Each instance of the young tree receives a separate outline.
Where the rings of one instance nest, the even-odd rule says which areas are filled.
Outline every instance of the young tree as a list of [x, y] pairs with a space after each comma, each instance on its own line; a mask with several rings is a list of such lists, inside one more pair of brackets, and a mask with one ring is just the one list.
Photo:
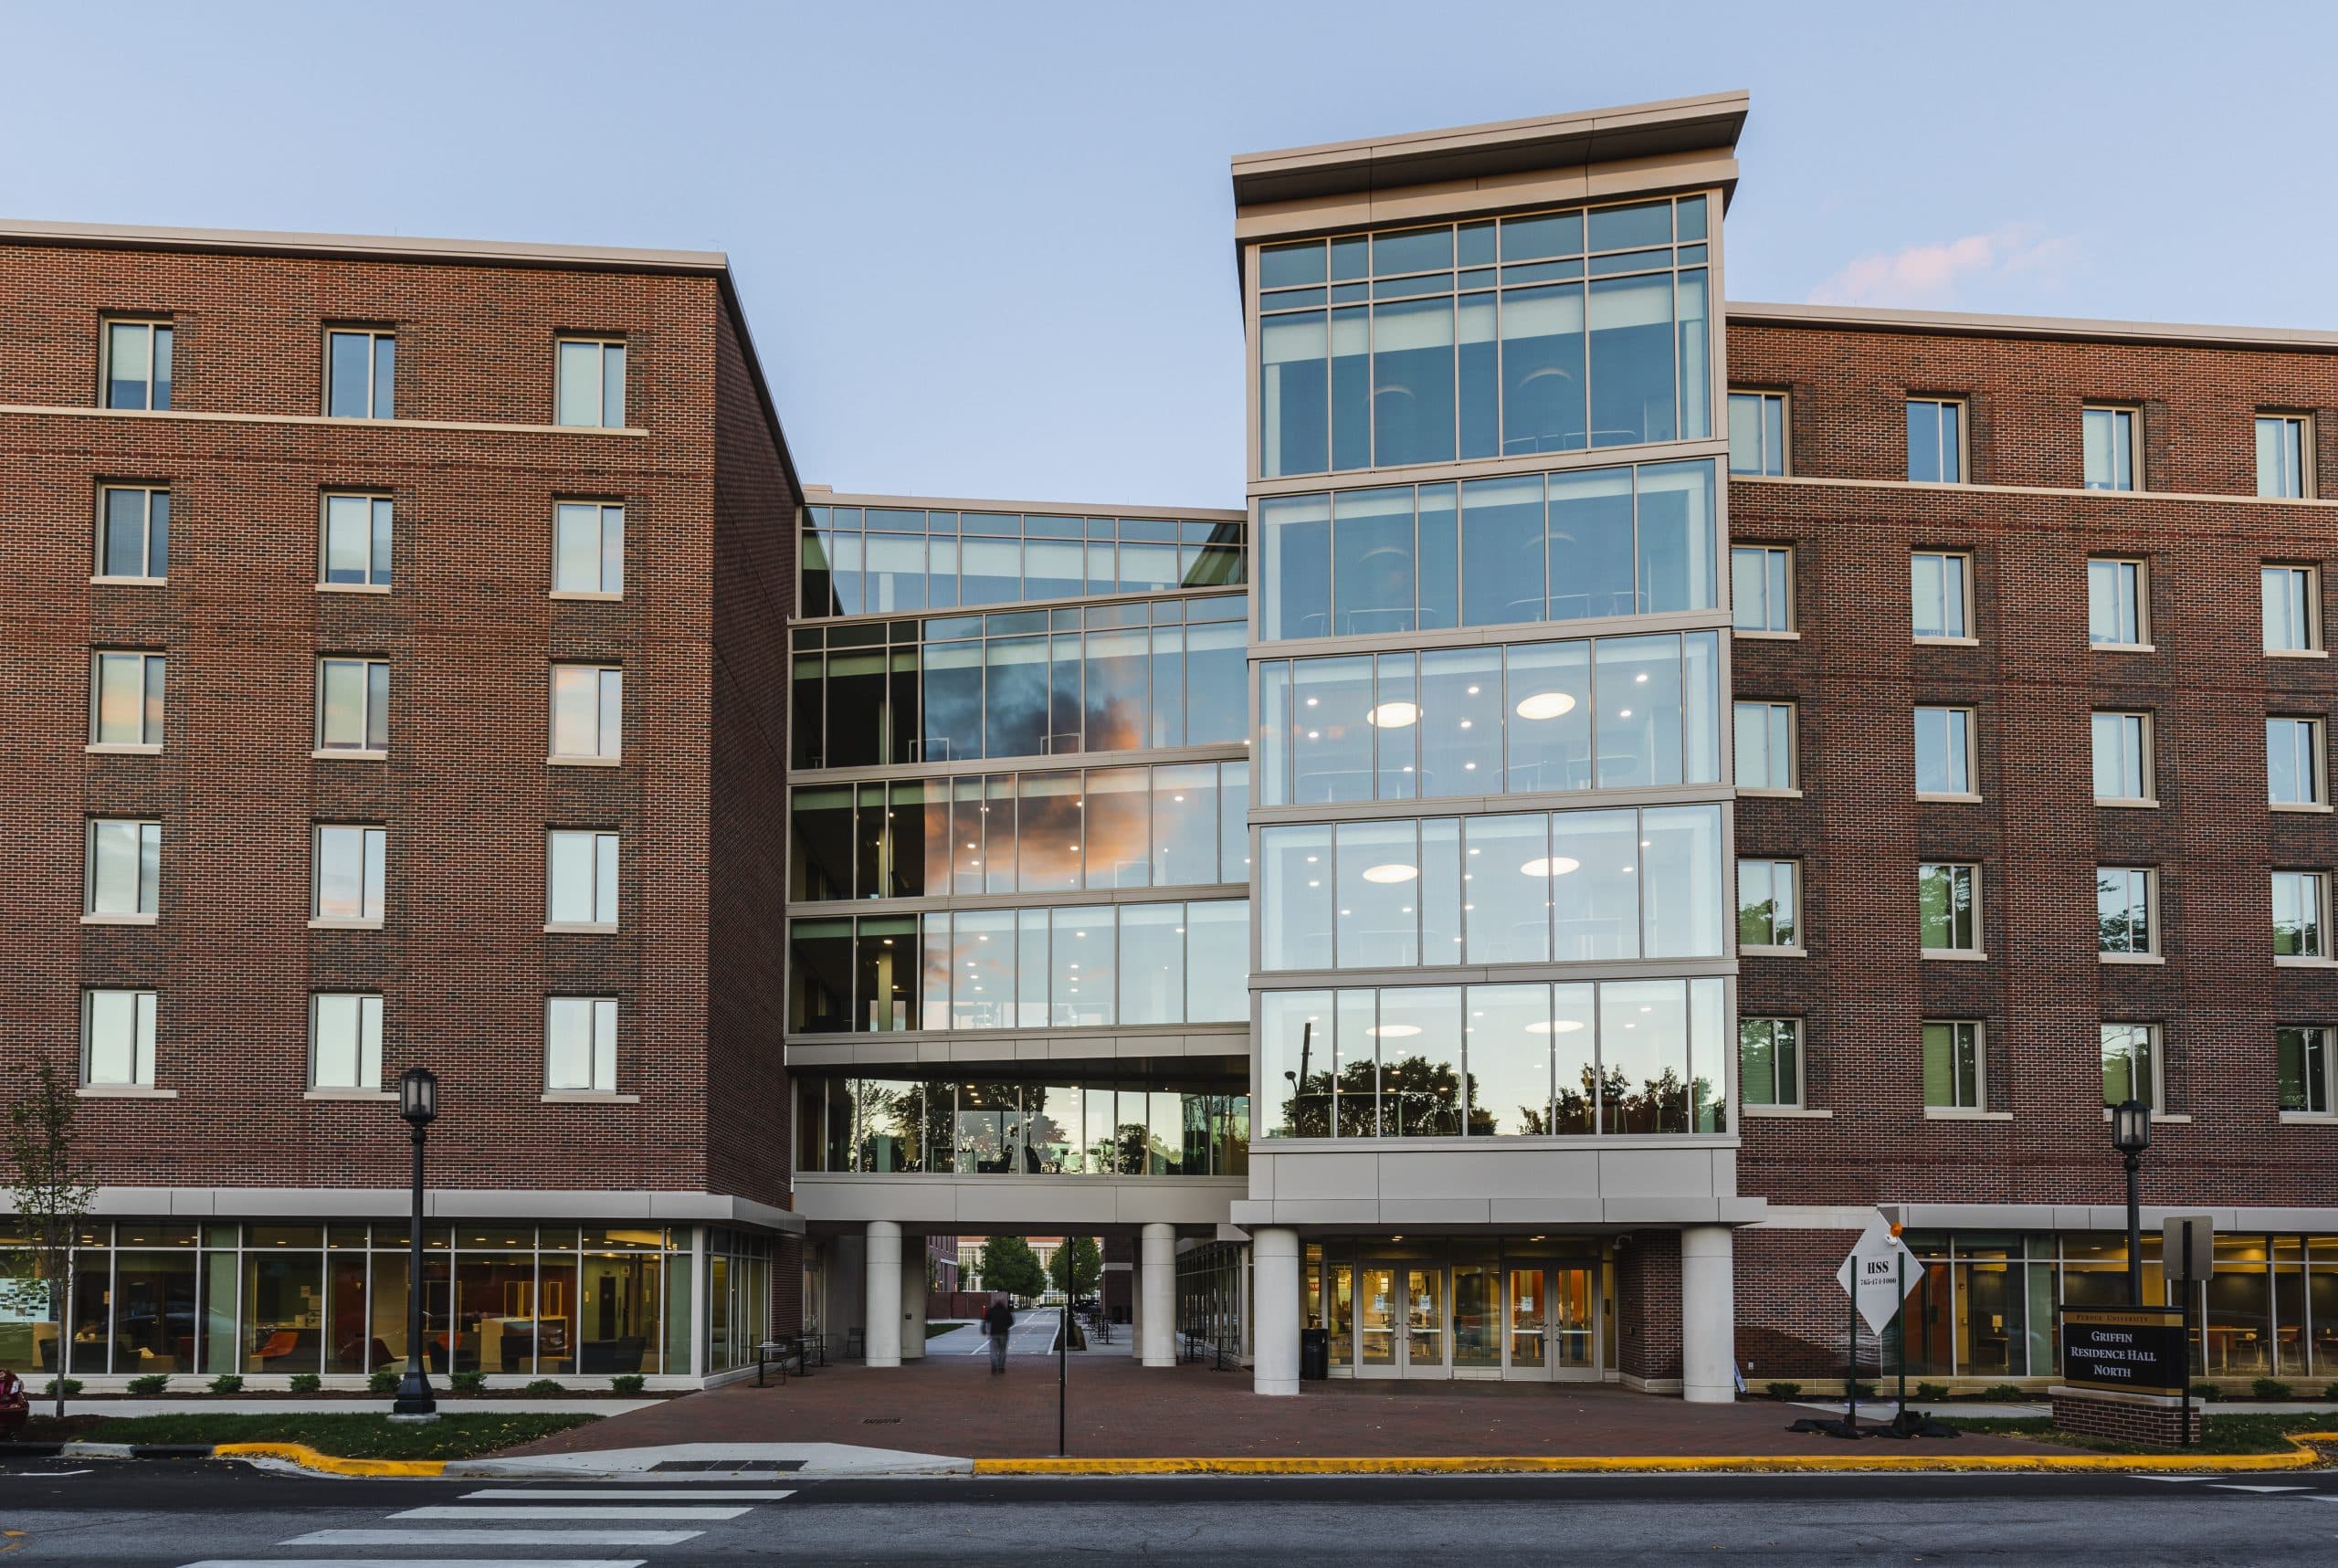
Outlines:
[[1048, 1260], [1048, 1272], [1054, 1285], [1071, 1298], [1077, 1299], [1091, 1291], [1101, 1279], [1102, 1268], [1100, 1251], [1093, 1237], [1079, 1236], [1067, 1238]]
[[1026, 1240], [1018, 1237], [993, 1237], [985, 1241], [979, 1268], [983, 1289], [1019, 1298], [1037, 1297], [1047, 1287], [1047, 1276]]
[[21, 1312], [39, 1310], [56, 1324], [58, 1353], [54, 1375], [55, 1415], [65, 1415], [65, 1351], [71, 1339], [66, 1320], [73, 1277], [74, 1242], [94, 1202], [95, 1189], [88, 1168], [73, 1149], [73, 1124], [79, 1096], [51, 1061], [37, 1062], [30, 1084], [9, 1103], [5, 1126], [6, 1190], [23, 1239], [7, 1260], [9, 1304]]

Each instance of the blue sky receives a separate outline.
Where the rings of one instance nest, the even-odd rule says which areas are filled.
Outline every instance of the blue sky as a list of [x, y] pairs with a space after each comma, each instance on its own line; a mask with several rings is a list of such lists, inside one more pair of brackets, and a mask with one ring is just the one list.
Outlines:
[[1235, 153], [1745, 87], [1754, 100], [1728, 229], [1732, 297], [2338, 328], [2324, 273], [2338, 208], [2321, 196], [2338, 6], [2296, 5], [1927, 5], [1227, 4], [1048, 5], [602, 4], [35, 5], [0, 0], [14, 132], [0, 163], [0, 214], [26, 217], [722, 248], [730, 253], [804, 478], [842, 489], [1069, 500], [1238, 505], [1243, 374], [1226, 163]]

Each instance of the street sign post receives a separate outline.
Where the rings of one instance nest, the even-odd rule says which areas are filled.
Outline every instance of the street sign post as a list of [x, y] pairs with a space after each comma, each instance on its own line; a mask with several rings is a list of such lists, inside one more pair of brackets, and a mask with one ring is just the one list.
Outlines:
[[2191, 1367], [2189, 1323], [2197, 1284], [2210, 1278], [2213, 1271], [2215, 1235], [2213, 1216], [2204, 1215], [2165, 1215], [2163, 1226], [2163, 1265], [2165, 1279], [2177, 1287], [2183, 1391], [2181, 1395], [2180, 1442], [2188, 1447], [2191, 1437]]
[[[1797, 1424], [1796, 1429], [1820, 1429], [1835, 1436], [1855, 1438], [1863, 1435], [1858, 1424], [1858, 1339], [1859, 1323], [1863, 1319], [1879, 1340], [1898, 1313], [1907, 1288], [1908, 1263], [1915, 1261], [1891, 1226], [1879, 1215], [1866, 1228], [1837, 1272], [1836, 1279], [1848, 1299], [1850, 1310], [1847, 1363], [1846, 1415], [1840, 1423]], [[1895, 1435], [1905, 1436], [1903, 1343], [1903, 1415], [1888, 1428]]]

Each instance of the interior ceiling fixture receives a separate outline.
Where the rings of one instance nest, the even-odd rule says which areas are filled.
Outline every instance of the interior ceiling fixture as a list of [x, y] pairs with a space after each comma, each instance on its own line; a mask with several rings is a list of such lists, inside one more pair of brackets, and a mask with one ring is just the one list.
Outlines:
[[1361, 874], [1366, 881], [1383, 884], [1395, 884], [1412, 880], [1418, 876], [1417, 868], [1409, 865], [1392, 863], [1370, 867]]
[[1376, 727], [1397, 728], [1410, 726], [1418, 721], [1420, 710], [1416, 704], [1406, 701], [1395, 700], [1379, 704], [1367, 712], [1367, 722]]
[[1530, 694], [1516, 704], [1514, 710], [1518, 716], [1532, 721], [1548, 720], [1564, 715], [1574, 709], [1576, 700], [1566, 692], [1547, 691]]
[[1579, 869], [1580, 860], [1567, 857], [1560, 856], [1536, 858], [1524, 863], [1520, 869], [1524, 876], [1539, 879], [1565, 875]]

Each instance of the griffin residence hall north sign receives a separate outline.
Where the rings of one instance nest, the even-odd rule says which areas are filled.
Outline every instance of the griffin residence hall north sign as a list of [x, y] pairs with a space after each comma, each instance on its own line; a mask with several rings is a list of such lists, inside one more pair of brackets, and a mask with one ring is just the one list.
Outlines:
[[2062, 1310], [2062, 1381], [2071, 1388], [2166, 1396], [2180, 1396], [2185, 1391], [2188, 1363], [2183, 1319], [2176, 1308], [2067, 1309]]

